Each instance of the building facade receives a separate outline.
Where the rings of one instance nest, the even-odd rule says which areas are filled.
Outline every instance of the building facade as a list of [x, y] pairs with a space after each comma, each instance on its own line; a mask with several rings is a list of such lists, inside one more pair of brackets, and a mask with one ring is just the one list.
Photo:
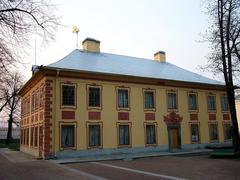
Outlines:
[[22, 101], [21, 134], [20, 138], [21, 142], [20, 150], [43, 158], [67, 156], [83, 156], [89, 154], [95, 154], [128, 153], [154, 151], [169, 151], [173, 152], [183, 149], [201, 148], [210, 143], [220, 143], [230, 140], [229, 130], [231, 125], [230, 117], [224, 85], [221, 83], [188, 71], [166, 62], [165, 53], [159, 50], [154, 56], [154, 60], [143, 59], [100, 52], [100, 42], [94, 39], [88, 38], [83, 41], [83, 50], [75, 50], [61, 60], [47, 66], [33, 67], [33, 77], [25, 84], [20, 93]]

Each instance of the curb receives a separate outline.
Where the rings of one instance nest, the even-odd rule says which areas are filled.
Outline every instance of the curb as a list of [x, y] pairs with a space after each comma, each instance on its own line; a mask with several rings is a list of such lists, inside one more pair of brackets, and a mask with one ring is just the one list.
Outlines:
[[132, 160], [144, 158], [155, 157], [173, 156], [179, 156], [200, 155], [207, 155], [213, 151], [211, 150], [206, 150], [202, 151], [198, 151], [186, 152], [168, 153], [170, 152], [164, 154], [162, 153], [150, 154], [132, 155], [119, 155], [115, 157], [111, 156], [105, 156], [101, 158], [94, 157], [90, 157], [85, 159], [78, 158], [66, 159], [52, 160], [48, 160], [50, 161], [57, 164], [69, 164], [80, 163], [93, 162], [102, 161], [119, 160], [130, 161]]

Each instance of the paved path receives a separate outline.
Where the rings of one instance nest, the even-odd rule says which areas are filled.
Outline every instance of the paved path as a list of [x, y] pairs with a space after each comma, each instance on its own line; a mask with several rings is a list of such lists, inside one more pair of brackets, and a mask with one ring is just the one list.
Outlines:
[[226, 180], [240, 180], [240, 159], [210, 159], [207, 155], [195, 156], [188, 156], [190, 155], [179, 157], [175, 156], [155, 157], [151, 157], [129, 161], [116, 160], [114, 161], [90, 162], [85, 163], [63, 164], [58, 164], [51, 161], [37, 160], [32, 157], [21, 152], [4, 149], [0, 149], [0, 180], [26, 180], [30, 179], [39, 180], [73, 180], [77, 179], [86, 180], [90, 179], [103, 180], [109, 179], [118, 180], [155, 180], [159, 179], [164, 180], [182, 180], [186, 179], [201, 180]]
[[133, 160], [134, 161], [115, 161], [93, 162], [86, 163], [66, 164], [66, 166], [98, 176], [103, 177], [109, 179], [119, 180], [132, 179], [142, 180], [143, 179], [149, 180], [160, 179], [166, 179], [171, 180], [182, 179], [205, 180], [240, 180], [240, 159], [210, 159], [209, 156], [204, 155], [200, 156], [188, 156], [178, 157], [174, 156], [160, 157], [156, 157]]
[[72, 180], [79, 179], [83, 180], [96, 179], [101, 179], [96, 176], [79, 171], [75, 171], [68, 168], [64, 168], [64, 166], [54, 164], [48, 161], [38, 160], [37, 160], [30, 156], [18, 151], [11, 151], [7, 149], [0, 149], [0, 180], [67, 180], [71, 179]]

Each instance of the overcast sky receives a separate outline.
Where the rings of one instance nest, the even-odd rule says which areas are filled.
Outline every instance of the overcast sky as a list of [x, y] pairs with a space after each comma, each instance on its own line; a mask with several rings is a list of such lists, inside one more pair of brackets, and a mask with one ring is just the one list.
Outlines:
[[[101, 41], [101, 51], [105, 52], [145, 58], [153, 59], [153, 54], [161, 49], [166, 52], [167, 61], [181, 67], [204, 75], [209, 77], [214, 78], [211, 74], [201, 72], [198, 66], [207, 64], [207, 56], [209, 52], [208, 44], [199, 42], [203, 39], [200, 34], [204, 34], [208, 26], [208, 18], [204, 13], [204, 6], [201, 0], [172, 0], [170, 1], [162, 0], [76, 0], [52, 0], [51, 2], [58, 5], [58, 15], [62, 17], [62, 23], [64, 26], [59, 28], [56, 32], [56, 39], [43, 47], [40, 39], [37, 39], [37, 65], [47, 65], [59, 60], [76, 48], [76, 37], [72, 32], [72, 28], [75, 24], [80, 29], [79, 36], [79, 48], [82, 48], [81, 42], [87, 37], [91, 37]], [[29, 48], [29, 53], [25, 60], [30, 63], [27, 67], [27, 78], [31, 77], [31, 65], [34, 64], [34, 40], [32, 40], [32, 47]]]

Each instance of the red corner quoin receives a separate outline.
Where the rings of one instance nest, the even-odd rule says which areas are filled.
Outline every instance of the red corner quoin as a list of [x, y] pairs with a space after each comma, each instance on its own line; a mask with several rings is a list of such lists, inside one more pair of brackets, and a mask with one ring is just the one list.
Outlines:
[[73, 111], [62, 111], [62, 119], [75, 119], [75, 112]]

